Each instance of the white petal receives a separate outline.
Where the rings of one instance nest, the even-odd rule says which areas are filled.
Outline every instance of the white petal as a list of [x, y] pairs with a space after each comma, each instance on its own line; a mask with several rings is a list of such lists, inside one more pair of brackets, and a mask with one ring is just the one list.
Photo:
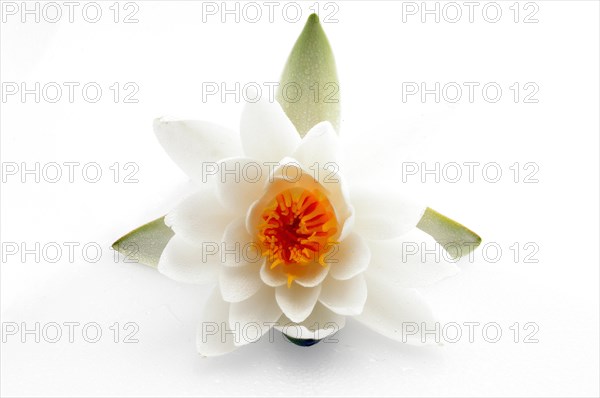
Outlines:
[[236, 349], [234, 342], [234, 338], [231, 334], [221, 333], [225, 330], [231, 330], [228, 323], [229, 304], [223, 301], [218, 288], [215, 288], [209, 297], [204, 309], [201, 321], [198, 327], [196, 343], [197, 351], [204, 356], [216, 356], [228, 353]]
[[272, 287], [276, 287], [281, 286], [287, 283], [288, 278], [286, 274], [281, 271], [282, 267], [278, 267], [271, 269], [269, 264], [266, 261], [262, 266], [260, 270], [260, 276], [262, 281], [266, 284]]
[[242, 145], [246, 156], [260, 160], [270, 162], [276, 162], [292, 153], [298, 145], [300, 141], [300, 137], [292, 123], [286, 115], [280, 105], [276, 102], [270, 102], [264, 99], [254, 103], [247, 103], [241, 117], [240, 129]]
[[415, 229], [399, 238], [383, 241], [369, 241], [372, 255], [371, 261], [367, 273], [371, 277], [399, 288], [405, 288], [427, 286], [458, 273], [459, 269], [446, 251], [432, 237], [417, 229]]
[[356, 212], [355, 219], [354, 230], [367, 239], [389, 239], [397, 237], [409, 231], [415, 227], [421, 218], [424, 212], [426, 207], [404, 199], [398, 192], [389, 190], [369, 190], [362, 188], [352, 189], [351, 200]]
[[302, 322], [308, 317], [313, 310], [320, 292], [321, 290], [321, 285], [313, 288], [305, 288], [293, 282], [289, 288], [285, 285], [276, 288], [276, 300], [285, 315], [294, 322]]
[[334, 334], [345, 326], [345, 317], [331, 311], [321, 304], [317, 302], [311, 314], [302, 322], [298, 323], [292, 322], [289, 318], [284, 315], [279, 319], [277, 329], [283, 332], [292, 338], [320, 340]]
[[260, 198], [264, 189], [265, 182], [268, 177], [269, 169], [263, 162], [248, 158], [237, 157], [224, 160], [220, 162], [218, 168], [219, 172], [217, 180], [217, 195], [224, 206], [239, 214], [245, 214], [252, 203]]
[[324, 167], [328, 164], [334, 164], [335, 168], [338, 163], [338, 152], [339, 146], [337, 134], [330, 122], [321, 122], [310, 129], [292, 155], [292, 157], [300, 162], [305, 168], [312, 169], [317, 165]]
[[341, 281], [331, 278], [327, 278], [322, 285], [322, 289], [319, 301], [329, 309], [341, 315], [357, 315], [362, 312], [367, 296], [367, 286], [363, 275], [360, 274], [350, 279]]
[[219, 265], [218, 258], [203, 255], [201, 247], [191, 245], [177, 234], [170, 239], [165, 247], [159, 260], [158, 269], [161, 273], [170, 278], [179, 282], [200, 284], [210, 282], [215, 282], [218, 275]]
[[309, 265], [305, 265], [308, 267], [312, 267], [312, 271], [302, 275], [297, 276], [294, 281], [301, 286], [309, 288], [314, 286], [320, 285], [327, 276], [329, 271], [330, 266], [323, 266], [317, 263], [314, 263]]
[[355, 211], [354, 207], [348, 204], [347, 209], [347, 215], [346, 217], [343, 221], [342, 230], [339, 238], [341, 242], [342, 241], [346, 239], [354, 229], [355, 217]]
[[173, 210], [165, 217], [165, 223], [173, 229], [175, 233], [185, 239], [191, 244], [209, 249], [209, 245], [212, 249], [218, 248], [220, 242], [226, 227], [233, 218], [233, 214], [229, 211], [221, 206], [213, 191], [207, 190], [203, 190], [192, 195], [185, 199]]
[[306, 188], [311, 186], [315, 186], [328, 193], [329, 199], [336, 208], [345, 209], [349, 206], [349, 193], [348, 186], [341, 171], [335, 163], [331, 163], [326, 169], [323, 164], [313, 164], [311, 167], [302, 165], [298, 160], [292, 157], [286, 157], [279, 162], [272, 170], [271, 174], [268, 179], [269, 183], [276, 184], [281, 180], [301, 186]]
[[239, 331], [240, 339], [236, 341], [236, 345], [243, 345], [257, 341], [265, 333], [274, 325], [281, 316], [282, 312], [275, 299], [275, 293], [274, 289], [268, 286], [263, 286], [259, 291], [246, 300], [238, 303], [234, 303], [230, 304], [229, 322], [232, 328]]
[[264, 285], [259, 275], [261, 264], [257, 263], [242, 267], [221, 267], [219, 275], [219, 285], [223, 299], [228, 302], [239, 302], [245, 300], [254, 294]]
[[435, 335], [421, 332], [428, 330], [435, 330], [435, 320], [429, 307], [416, 290], [399, 288], [368, 278], [369, 295], [363, 312], [356, 319], [378, 333], [395, 340], [411, 344], [435, 343]]
[[331, 268], [330, 273], [333, 278], [340, 280], [346, 280], [351, 278], [366, 270], [369, 265], [371, 255], [369, 247], [364, 239], [356, 233], [351, 233], [348, 237], [339, 243], [332, 254], [325, 257]]
[[242, 154], [241, 145], [236, 133], [226, 128], [209, 122], [186, 120], [170, 120], [166, 118], [160, 118], [154, 120], [154, 131], [159, 141], [167, 153], [178, 166], [191, 178], [197, 181], [206, 181], [206, 175], [204, 175], [203, 164], [220, 160], [227, 157], [238, 156]]
[[259, 266], [264, 262], [259, 245], [253, 242], [253, 238], [246, 230], [244, 218], [236, 218], [228, 224], [222, 238], [222, 244], [220, 248], [222, 261], [225, 266], [230, 267], [242, 267], [251, 264]]

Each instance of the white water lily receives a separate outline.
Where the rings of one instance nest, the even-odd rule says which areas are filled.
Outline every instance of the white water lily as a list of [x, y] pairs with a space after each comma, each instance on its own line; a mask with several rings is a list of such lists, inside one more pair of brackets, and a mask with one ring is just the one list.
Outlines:
[[[457, 272], [458, 268], [452, 263], [443, 261], [429, 264], [418, 261], [402, 261], [402, 241], [426, 242], [429, 247], [436, 244], [429, 236], [415, 228], [426, 208], [405, 200], [393, 185], [367, 188], [337, 168], [339, 145], [337, 134], [328, 121], [317, 124], [302, 138], [277, 102], [247, 103], [241, 118], [239, 135], [225, 128], [207, 122], [158, 119], [153, 126], [158, 139], [172, 159], [194, 180], [201, 182], [206, 178], [207, 164], [217, 165], [218, 174], [197, 193], [187, 198], [166, 216], [165, 222], [175, 232], [159, 259], [158, 270], [176, 281], [192, 283], [214, 283], [216, 287], [206, 305], [198, 331], [197, 348], [200, 354], [207, 356], [220, 355], [257, 340], [273, 326], [293, 338], [319, 340], [345, 326], [345, 317], [350, 316], [383, 335], [406, 342], [420, 342], [420, 336], [404, 336], [402, 324], [409, 322], [418, 324], [434, 322], [431, 311], [414, 288], [433, 283]], [[249, 324], [261, 326], [258, 331], [235, 337], [226, 331], [241, 331]], [[207, 324], [216, 325], [219, 330], [205, 328]]]

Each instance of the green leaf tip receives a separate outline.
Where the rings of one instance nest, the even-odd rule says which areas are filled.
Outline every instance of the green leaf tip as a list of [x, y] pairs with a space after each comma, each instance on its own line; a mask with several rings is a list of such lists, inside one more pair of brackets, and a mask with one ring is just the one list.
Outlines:
[[319, 23], [319, 18], [317, 13], [314, 13], [310, 14], [307, 20], [307, 25], [310, 23], [314, 24], [315, 23]]
[[461, 224], [445, 216], [428, 207], [417, 225], [419, 229], [433, 237], [450, 255], [454, 259], [462, 257], [470, 253], [480, 245], [482, 239], [475, 233]]
[[141, 263], [156, 268], [161, 255], [166, 245], [174, 234], [171, 228], [164, 223], [164, 216], [145, 224], [125, 235], [112, 244], [112, 248], [125, 256], [124, 262], [129, 263]]
[[338, 133], [340, 122], [340, 107], [339, 84], [334, 56], [329, 42], [316, 14], [311, 14], [308, 19], [289, 56], [283, 71], [275, 97], [302, 137], [315, 125], [323, 121], [330, 121]]

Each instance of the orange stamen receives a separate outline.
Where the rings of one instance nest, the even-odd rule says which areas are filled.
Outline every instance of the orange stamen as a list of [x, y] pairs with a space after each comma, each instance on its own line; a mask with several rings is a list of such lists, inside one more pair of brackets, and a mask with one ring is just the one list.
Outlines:
[[287, 286], [290, 287], [293, 280], [309, 271], [309, 264], [317, 263], [325, 266], [324, 257], [335, 242], [338, 231], [338, 223], [332, 206], [327, 198], [319, 191], [311, 191], [301, 188], [292, 188], [279, 193], [264, 210], [262, 214], [262, 220], [258, 229], [258, 240], [261, 244], [264, 255], [270, 263], [270, 270], [282, 265], [287, 277]]

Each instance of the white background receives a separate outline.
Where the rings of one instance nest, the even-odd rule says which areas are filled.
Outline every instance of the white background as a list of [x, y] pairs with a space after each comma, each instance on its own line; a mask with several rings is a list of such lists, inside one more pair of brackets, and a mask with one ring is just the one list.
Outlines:
[[[104, 13], [99, 23], [86, 23], [77, 7], [71, 24], [66, 13], [57, 24], [10, 16], [1, 26], [1, 82], [59, 82], [99, 83], [104, 92], [98, 103], [87, 103], [76, 89], [73, 104], [65, 96], [57, 103], [10, 96], [1, 105], [1, 155], [3, 163], [67, 162], [98, 163], [104, 172], [98, 184], [85, 182], [78, 167], [73, 184], [65, 176], [57, 183], [7, 176], [1, 192], [1, 242], [80, 243], [72, 262], [65, 250], [57, 263], [12, 255], [1, 266], [1, 312], [3, 324], [98, 323], [104, 334], [97, 344], [85, 342], [78, 328], [71, 344], [66, 335], [54, 344], [28, 336], [6, 336], [1, 346], [1, 392], [3, 396], [108, 396], [289, 395], [598, 396], [599, 353], [598, 168], [599, 9], [597, 1], [537, 1], [537, 23], [522, 23], [531, 10], [520, 4], [519, 24], [513, 21], [512, 1], [499, 3], [503, 13], [499, 23], [488, 23], [482, 16], [483, 1], [469, 23], [466, 6], [458, 23], [409, 16], [402, 22], [402, 2], [337, 2], [337, 23], [323, 23], [335, 52], [342, 87], [343, 139], [352, 164], [372, 171], [374, 182], [402, 185], [401, 162], [462, 162], [498, 163], [504, 173], [498, 183], [486, 182], [480, 170], [471, 184], [465, 176], [457, 183], [410, 178], [404, 186], [428, 205], [465, 224], [504, 250], [498, 262], [486, 261], [479, 250], [475, 261], [462, 261], [460, 275], [422, 290], [442, 322], [497, 322], [504, 331], [500, 342], [486, 343], [479, 328], [473, 344], [464, 337], [459, 343], [427, 348], [409, 347], [382, 337], [351, 321], [336, 337], [339, 342], [302, 348], [289, 344], [278, 335], [219, 358], [203, 359], [195, 353], [195, 330], [209, 288], [177, 284], [145, 266], [115, 262], [109, 245], [124, 233], [169, 211], [189, 188], [184, 175], [163, 152], [152, 132], [152, 120], [161, 115], [206, 119], [236, 128], [242, 105], [229, 96], [224, 104], [216, 95], [202, 103], [202, 82], [275, 82], [313, 2], [300, 3], [304, 18], [295, 24], [283, 19], [280, 5], [271, 24], [265, 14], [257, 24], [212, 16], [203, 24], [201, 3], [138, 1], [137, 24], [113, 23], [112, 1], [100, 3]], [[465, 96], [455, 104], [416, 96], [402, 102], [402, 82], [441, 82], [497, 82], [504, 91], [498, 103], [488, 103], [476, 89], [473, 104]], [[139, 103], [115, 103], [109, 85], [135, 82]], [[535, 82], [538, 103], [515, 103], [509, 85]], [[136, 162], [138, 183], [115, 183], [110, 165]], [[514, 342], [511, 324], [536, 322], [538, 343]], [[511, 164], [536, 163], [538, 183], [514, 182]], [[89, 241], [102, 245], [102, 257], [96, 264], [85, 260], [80, 248]], [[137, 344], [122, 343], [126, 322], [138, 323]], [[536, 263], [526, 262], [524, 244], [537, 244]], [[108, 327], [120, 323], [119, 344]], [[517, 259], [511, 245], [522, 248]], [[334, 9], [322, 10], [322, 18]]]

